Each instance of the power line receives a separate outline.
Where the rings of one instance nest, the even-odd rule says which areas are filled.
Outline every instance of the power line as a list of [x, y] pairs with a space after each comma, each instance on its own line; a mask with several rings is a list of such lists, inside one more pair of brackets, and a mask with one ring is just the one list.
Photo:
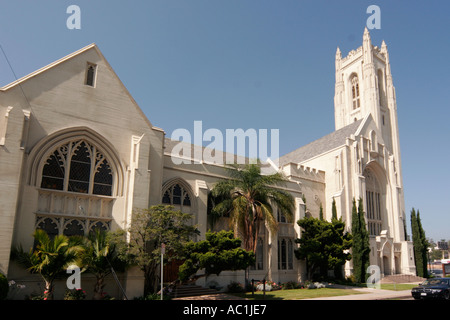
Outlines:
[[[10, 69], [16, 81], [18, 80], [18, 78], [12, 66], [8, 57], [5, 52], [1, 43], [0, 44], [0, 48]], [[20, 83], [18, 83], [18, 85], [31, 111], [32, 108], [30, 103]]]

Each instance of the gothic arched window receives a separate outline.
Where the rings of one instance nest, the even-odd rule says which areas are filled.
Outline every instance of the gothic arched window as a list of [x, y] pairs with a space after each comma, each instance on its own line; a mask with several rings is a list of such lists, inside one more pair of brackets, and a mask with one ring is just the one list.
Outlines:
[[39, 173], [37, 187], [39, 185], [37, 205], [35, 211], [35, 229], [41, 229], [51, 236], [62, 234], [69, 236], [78, 235], [87, 235], [95, 229], [110, 230], [116, 190], [113, 186], [118, 178], [117, 173], [117, 166], [111, 165], [115, 162], [110, 162], [109, 158], [113, 156], [104, 149], [98, 147], [87, 137], [78, 136], [49, 145], [39, 162], [37, 172]]
[[379, 69], [377, 75], [378, 81], [379, 99], [380, 106], [385, 107], [386, 105], [385, 87], [384, 83], [385, 84], [383, 72], [381, 69]]
[[171, 205], [180, 206], [181, 208], [186, 207], [190, 207], [191, 205], [191, 198], [187, 189], [187, 188], [183, 187], [183, 185], [179, 183], [174, 183], [164, 189], [163, 192], [162, 203]]
[[90, 64], [88, 64], [86, 72], [86, 79], [85, 84], [92, 87], [95, 87], [95, 81], [96, 69], [96, 65]]
[[94, 146], [83, 140], [78, 140], [69, 142], [56, 148], [53, 153], [49, 156], [43, 168], [42, 173], [41, 188], [89, 194], [111, 196], [113, 181], [111, 168], [108, 161], [102, 153]]
[[356, 75], [357, 74], [353, 75], [351, 79], [352, 95], [352, 100], [353, 110], [358, 109], [360, 106], [360, 92], [358, 76]]
[[379, 235], [382, 230], [383, 202], [382, 194], [382, 190], [380, 185], [375, 175], [370, 169], [366, 168], [363, 175], [366, 179], [366, 201], [367, 223], [369, 234], [371, 236], [375, 236]]

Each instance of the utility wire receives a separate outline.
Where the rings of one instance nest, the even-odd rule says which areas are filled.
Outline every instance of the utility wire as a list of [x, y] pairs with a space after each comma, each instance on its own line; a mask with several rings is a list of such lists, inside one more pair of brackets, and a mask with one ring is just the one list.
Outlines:
[[[11, 63], [6, 54], [0, 42], [0, 48], [10, 69], [12, 73], [13, 74], [16, 81], [18, 80], [18, 78], [13, 68]], [[23, 89], [23, 88], [20, 83], [18, 85], [30, 109], [30, 112], [32, 108], [30, 103]]]

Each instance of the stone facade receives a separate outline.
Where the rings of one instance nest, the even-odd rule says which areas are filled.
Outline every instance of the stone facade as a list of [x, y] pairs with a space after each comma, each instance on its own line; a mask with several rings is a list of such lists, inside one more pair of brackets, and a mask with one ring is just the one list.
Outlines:
[[[177, 142], [167, 139], [163, 130], [152, 125], [121, 82], [96, 45], [92, 44], [0, 89], [0, 270], [12, 279], [30, 284], [28, 291], [37, 290], [39, 279], [30, 275], [10, 260], [11, 248], [21, 245], [26, 249], [33, 245], [32, 233], [38, 227], [54, 234], [87, 234], [94, 226], [110, 230], [124, 229], [129, 225], [133, 208], [143, 208], [162, 203], [170, 203], [186, 212], [193, 213], [201, 233], [197, 240], [201, 240], [208, 229], [226, 227], [226, 221], [211, 227], [207, 214], [207, 196], [215, 182], [226, 177], [223, 166], [209, 163], [189, 164], [173, 164], [172, 149]], [[405, 215], [395, 95], [386, 44], [379, 49], [371, 44], [370, 36], [366, 29], [362, 46], [343, 59], [338, 48], [336, 56], [336, 80], [335, 105], [336, 131], [280, 158], [280, 168], [289, 179], [285, 187], [296, 199], [295, 222], [307, 214], [318, 217], [321, 204], [327, 219], [331, 219], [331, 203], [334, 198], [340, 215], [350, 228], [352, 198], [363, 198], [371, 241], [371, 263], [380, 266], [383, 274], [400, 273], [415, 273], [411, 243], [406, 241], [404, 231]], [[301, 235], [297, 225], [284, 222], [279, 216], [280, 227], [276, 235], [263, 227], [259, 244], [257, 264], [250, 274], [255, 279], [267, 278], [277, 282], [304, 280], [306, 272], [304, 263], [293, 258], [294, 240]], [[120, 277], [129, 298], [141, 295], [143, 286], [141, 273], [133, 268]], [[243, 272], [224, 272], [218, 277], [210, 277], [201, 284], [214, 281], [224, 286], [231, 281], [243, 281]], [[350, 274], [352, 266], [349, 262], [345, 270]], [[84, 283], [94, 281], [87, 275]], [[307, 212], [302, 199], [307, 201]]]

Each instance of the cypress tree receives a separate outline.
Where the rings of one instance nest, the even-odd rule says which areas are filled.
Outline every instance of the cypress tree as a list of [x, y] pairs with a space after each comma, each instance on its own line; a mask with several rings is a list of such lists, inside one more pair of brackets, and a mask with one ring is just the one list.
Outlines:
[[427, 262], [427, 255], [428, 247], [429, 245], [427, 240], [426, 239], [425, 232], [422, 226], [421, 222], [420, 213], [418, 209], [417, 214], [417, 221], [419, 236], [420, 241], [422, 250], [421, 249], [420, 255], [421, 253], [422, 267], [423, 273], [422, 277], [426, 278], [428, 277]]
[[335, 219], [337, 219], [337, 212], [335, 199], [333, 197], [332, 206], [332, 220]]
[[321, 202], [319, 212], [319, 219], [323, 221], [324, 220], [323, 213], [323, 207]]
[[366, 271], [369, 265], [370, 251], [369, 240], [369, 236], [366, 228], [364, 216], [364, 212], [363, 208], [362, 199], [360, 198], [358, 202], [358, 208], [357, 210], [355, 198], [353, 199], [352, 216], [352, 224], [353, 246], [352, 254], [353, 260], [353, 274], [357, 282], [361, 283], [365, 282], [366, 275]]
[[423, 265], [424, 267], [422, 251], [423, 253], [422, 242], [420, 236], [419, 226], [416, 215], [416, 212], [414, 208], [412, 208], [411, 213], [411, 222], [412, 238], [414, 250], [414, 257], [416, 268], [416, 275], [423, 277], [424, 274]]
[[362, 198], [359, 198], [358, 203], [358, 214], [360, 226], [361, 238], [361, 268], [362, 266], [361, 275], [361, 282], [366, 282], [366, 271], [370, 264], [370, 251], [369, 234], [366, 225], [364, 215], [363, 201]]
[[353, 199], [352, 214], [352, 227], [353, 245], [352, 249], [353, 267], [353, 274], [357, 282], [359, 282], [361, 271], [361, 260], [360, 256], [361, 246], [360, 248], [361, 243], [361, 239], [360, 226], [358, 216], [355, 199]]

